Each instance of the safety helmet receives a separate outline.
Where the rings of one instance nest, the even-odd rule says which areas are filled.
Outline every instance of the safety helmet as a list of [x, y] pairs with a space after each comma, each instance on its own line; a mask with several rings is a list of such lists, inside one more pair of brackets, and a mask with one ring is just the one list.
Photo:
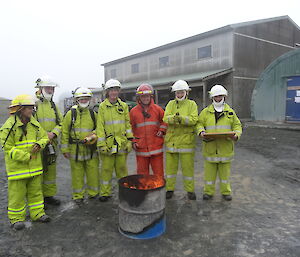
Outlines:
[[110, 79], [105, 83], [104, 88], [106, 90], [114, 87], [118, 87], [121, 88], [121, 84], [118, 80], [114, 79]]
[[92, 91], [90, 89], [82, 87], [80, 87], [76, 89], [74, 93], [74, 97], [76, 98], [85, 97], [92, 97], [93, 95]]
[[142, 84], [137, 88], [136, 93], [137, 96], [144, 95], [153, 95], [154, 91], [152, 86], [149, 84]]
[[227, 90], [221, 85], [214, 85], [209, 92], [210, 98], [214, 98], [212, 97], [217, 96], [223, 95], [227, 96], [228, 94]]
[[183, 80], [179, 80], [177, 81], [172, 85], [171, 90], [173, 92], [181, 90], [185, 90], [188, 91], [190, 90], [189, 86], [187, 82]]
[[22, 106], [34, 106], [35, 104], [33, 97], [30, 95], [24, 94], [16, 96], [11, 102], [11, 105], [7, 108], [9, 108], [10, 115], [11, 114], [15, 113], [20, 110]]
[[41, 77], [36, 80], [36, 84], [35, 88], [48, 87], [46, 86], [51, 87], [58, 87], [58, 84], [55, 82], [54, 82], [52, 78], [48, 76], [43, 76]]

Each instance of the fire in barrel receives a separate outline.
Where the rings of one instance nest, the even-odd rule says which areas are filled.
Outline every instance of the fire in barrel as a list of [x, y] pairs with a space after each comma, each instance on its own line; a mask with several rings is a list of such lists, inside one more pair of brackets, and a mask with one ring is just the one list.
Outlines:
[[154, 175], [132, 175], [119, 179], [119, 231], [125, 236], [136, 239], [148, 239], [157, 237], [164, 233], [166, 228], [165, 209], [165, 181], [162, 177]]

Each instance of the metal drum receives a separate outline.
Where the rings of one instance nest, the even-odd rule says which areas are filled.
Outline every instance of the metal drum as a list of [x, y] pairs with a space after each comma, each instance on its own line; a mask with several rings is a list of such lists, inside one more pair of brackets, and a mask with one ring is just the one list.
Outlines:
[[165, 182], [164, 178], [154, 175], [130, 175], [119, 180], [119, 231], [125, 236], [136, 239], [148, 239], [157, 237], [164, 233], [166, 228], [165, 207]]

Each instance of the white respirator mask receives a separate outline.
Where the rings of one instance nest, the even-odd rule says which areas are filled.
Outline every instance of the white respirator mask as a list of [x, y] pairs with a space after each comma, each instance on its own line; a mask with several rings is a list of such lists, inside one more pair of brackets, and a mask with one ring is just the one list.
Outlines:
[[184, 91], [184, 95], [180, 98], [179, 99], [176, 95], [176, 100], [178, 101], [182, 101], [186, 98], [187, 92], [188, 91]]
[[91, 101], [87, 101], [89, 102], [83, 103], [78, 102], [78, 105], [82, 108], [87, 108], [89, 106], [90, 102]]
[[223, 96], [223, 98], [220, 102], [216, 102], [213, 98], [213, 104], [214, 108], [217, 112], [221, 112], [223, 111], [225, 102], [224, 103], [225, 99]]
[[52, 99], [53, 95], [54, 94], [50, 94], [44, 91], [46, 90], [43, 88], [42, 89], [42, 94], [45, 99], [49, 101]]

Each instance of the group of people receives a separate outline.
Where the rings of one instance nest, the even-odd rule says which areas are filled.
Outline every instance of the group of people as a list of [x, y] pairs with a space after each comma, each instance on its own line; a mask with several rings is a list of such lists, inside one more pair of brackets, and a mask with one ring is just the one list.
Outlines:
[[[108, 201], [112, 193], [112, 183], [113, 171], [118, 179], [128, 175], [126, 160], [128, 154], [133, 148], [136, 154], [137, 174], [150, 174], [150, 167], [154, 175], [166, 178], [166, 199], [172, 198], [174, 193], [179, 163], [182, 171], [184, 189], [189, 200], [196, 200], [194, 185], [194, 159], [197, 134], [203, 140], [204, 172], [204, 185], [203, 200], [210, 200], [215, 193], [215, 182], [218, 174], [220, 179], [220, 190], [224, 199], [229, 201], [232, 199], [229, 179], [231, 162], [234, 154], [234, 142], [240, 138], [242, 131], [241, 124], [236, 114], [225, 101], [227, 90], [221, 85], [214, 85], [209, 92], [213, 103], [202, 110], [199, 117], [197, 103], [188, 98], [190, 88], [187, 82], [183, 80], [176, 81], [171, 88], [176, 97], [167, 104], [165, 111], [154, 103], [152, 85], [142, 84], [137, 88], [136, 95], [137, 105], [129, 111], [127, 104], [120, 99], [121, 82], [114, 79], [107, 80], [104, 87], [106, 98], [100, 105], [97, 113], [90, 108], [92, 93], [88, 88], [78, 87], [74, 93], [75, 105], [63, 116], [53, 101], [53, 96], [57, 83], [48, 77], [37, 79], [36, 101], [30, 95], [20, 95], [13, 99], [9, 108], [11, 115], [0, 130], [0, 141], [5, 153], [6, 170], [8, 179], [8, 217], [13, 228], [19, 230], [25, 228], [26, 205], [28, 207], [32, 221], [49, 222], [51, 218], [43, 211], [47, 205], [59, 205], [60, 201], [56, 196], [57, 191], [56, 180], [56, 159], [58, 151], [58, 139], [61, 138], [61, 151], [66, 159], [70, 161], [72, 180], [72, 199], [81, 206], [86, 194], [91, 199], [99, 197], [100, 202]], [[227, 137], [214, 138], [206, 137], [207, 133], [225, 133], [230, 132]], [[166, 155], [166, 168], [163, 161], [164, 144]], [[99, 173], [99, 161], [101, 166]]]

